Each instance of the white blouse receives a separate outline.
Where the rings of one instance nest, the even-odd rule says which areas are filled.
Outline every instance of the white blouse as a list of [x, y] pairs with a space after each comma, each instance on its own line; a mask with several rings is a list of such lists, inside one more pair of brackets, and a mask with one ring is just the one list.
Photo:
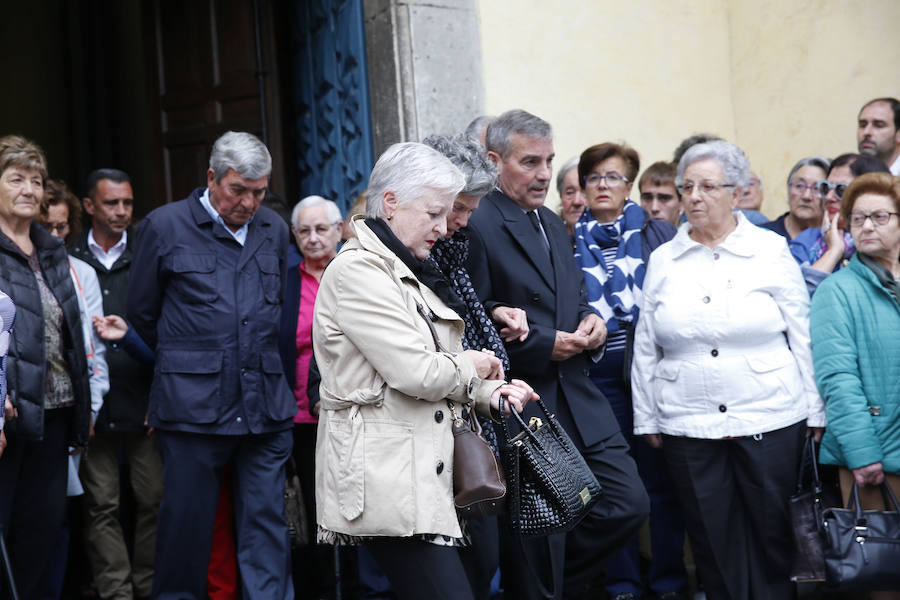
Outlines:
[[742, 214], [736, 212], [737, 228], [713, 250], [689, 238], [690, 223], [683, 224], [674, 238], [651, 254], [643, 287], [643, 304], [635, 337], [632, 383], [635, 434], [660, 433], [706, 439], [754, 435], [779, 429], [806, 419], [809, 426], [823, 427], [826, 423], [824, 404], [814, 384], [809, 332], [809, 296], [800, 271], [781, 235], [752, 225]]

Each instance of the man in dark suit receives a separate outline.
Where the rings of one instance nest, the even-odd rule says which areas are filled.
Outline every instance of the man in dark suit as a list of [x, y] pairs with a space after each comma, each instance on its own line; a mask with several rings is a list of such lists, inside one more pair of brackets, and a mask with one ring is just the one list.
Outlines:
[[[591, 513], [571, 533], [523, 540], [522, 545], [510, 535], [505, 536], [502, 568], [505, 592], [516, 598], [542, 598], [541, 586], [554, 591], [554, 598], [581, 598], [590, 581], [642, 523], [650, 510], [647, 496], [607, 400], [588, 378], [589, 359], [598, 357], [607, 333], [602, 319], [586, 303], [581, 271], [577, 268], [565, 224], [543, 204], [552, 177], [553, 146], [551, 128], [545, 121], [522, 110], [512, 110], [500, 116], [488, 126], [486, 141], [488, 155], [498, 167], [499, 189], [485, 197], [469, 221], [470, 251], [468, 266], [475, 288], [489, 311], [500, 305], [525, 309], [531, 329], [526, 340], [507, 343], [511, 364], [509, 376], [527, 380], [567, 430], [603, 487], [603, 493]], [[537, 406], [528, 406], [525, 413], [536, 414]]]
[[291, 424], [298, 409], [284, 376], [278, 349], [278, 335], [289, 235], [285, 222], [272, 211], [260, 205], [266, 191], [272, 159], [264, 144], [250, 133], [227, 132], [214, 143], [207, 175], [208, 187], [195, 190], [187, 199], [157, 208], [146, 217], [139, 230], [133, 265], [128, 294], [128, 316], [138, 334], [156, 351], [156, 370], [150, 396], [149, 425], [155, 427], [163, 463], [164, 492], [159, 514], [153, 598], [164, 600], [207, 598], [206, 580], [222, 469], [227, 463], [232, 465], [237, 556], [244, 598], [290, 600], [294, 597], [290, 576], [290, 550], [282, 495], [285, 479], [284, 467], [292, 448]]

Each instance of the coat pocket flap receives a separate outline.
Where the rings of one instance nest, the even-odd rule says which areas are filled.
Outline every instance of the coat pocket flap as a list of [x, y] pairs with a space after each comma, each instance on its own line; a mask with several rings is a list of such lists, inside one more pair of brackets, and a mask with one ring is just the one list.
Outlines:
[[777, 351], [769, 354], [761, 355], [747, 356], [746, 361], [749, 367], [756, 373], [763, 373], [775, 370], [786, 366], [792, 363], [793, 359], [793, 355], [787, 350], [783, 351]]
[[654, 377], [670, 381], [676, 381], [680, 368], [680, 363], [672, 361], [661, 360], [658, 364], [654, 373]]
[[188, 272], [211, 273], [215, 270], [216, 258], [214, 254], [184, 254], [177, 254], [173, 256], [172, 268], [174, 272], [183, 273]]
[[159, 367], [159, 372], [164, 373], [209, 374], [218, 373], [222, 370], [224, 351], [220, 350], [170, 350], [160, 350], [157, 356], [157, 363]]
[[259, 254], [255, 257], [260, 270], [264, 273], [271, 274], [280, 274], [279, 261], [277, 256], [268, 254]]

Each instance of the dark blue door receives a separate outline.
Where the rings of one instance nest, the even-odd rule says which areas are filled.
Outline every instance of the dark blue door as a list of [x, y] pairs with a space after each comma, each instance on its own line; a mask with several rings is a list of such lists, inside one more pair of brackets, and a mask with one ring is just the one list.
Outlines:
[[336, 201], [345, 214], [357, 195], [365, 189], [373, 161], [362, 0], [296, 0], [292, 6], [291, 41], [296, 123], [297, 165], [301, 196], [317, 194]]

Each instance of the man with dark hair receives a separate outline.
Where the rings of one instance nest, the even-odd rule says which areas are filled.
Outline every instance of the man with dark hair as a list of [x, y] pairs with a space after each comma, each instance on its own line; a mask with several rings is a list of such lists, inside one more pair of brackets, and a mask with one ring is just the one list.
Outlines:
[[722, 140], [722, 138], [714, 134], [706, 133], [697, 133], [684, 139], [673, 152], [673, 158], [672, 162], [675, 164], [676, 168], [685, 152], [694, 145], [711, 141], [715, 141]]
[[[158, 510], [162, 495], [162, 467], [155, 438], [146, 425], [146, 419], [152, 370], [133, 359], [117, 342], [108, 342], [106, 357], [109, 368], [110, 387], [95, 425], [95, 435], [90, 444], [90, 451], [83, 460], [81, 470], [86, 518], [86, 543], [95, 582], [102, 598], [127, 599], [149, 597], [152, 584]], [[125, 172], [114, 169], [97, 169], [90, 174], [87, 181], [88, 196], [83, 199], [85, 211], [91, 218], [91, 226], [74, 240], [69, 253], [93, 266], [97, 274], [102, 292], [104, 314], [125, 315], [127, 290], [134, 250], [134, 235], [131, 229], [133, 194], [129, 177]], [[133, 554], [128, 551], [120, 522], [120, 456], [124, 456], [128, 464], [135, 503], [134, 542]]]
[[[469, 221], [470, 247], [468, 266], [476, 292], [489, 312], [502, 305], [525, 309], [530, 329], [526, 340], [507, 343], [511, 369], [508, 376], [526, 379], [565, 428], [604, 489], [592, 512], [570, 533], [520, 540], [507, 529], [502, 537], [501, 565], [505, 592], [511, 599], [545, 598], [542, 588], [556, 590], [556, 598], [580, 598], [591, 579], [603, 569], [604, 560], [615, 554], [638, 529], [649, 513], [649, 501], [610, 405], [587, 375], [591, 358], [598, 359], [607, 334], [603, 319], [586, 303], [582, 271], [575, 264], [570, 237], [561, 219], [543, 205], [551, 180], [554, 153], [551, 128], [547, 122], [522, 110], [512, 110], [500, 116], [487, 127], [486, 143], [489, 158], [497, 165], [499, 189], [485, 196]], [[524, 418], [541, 414], [537, 406], [528, 405]]]
[[879, 158], [887, 165], [894, 176], [900, 176], [900, 101], [891, 97], [873, 99], [863, 106], [858, 116], [858, 127], [857, 131], [858, 151], [862, 154], [875, 156]]
[[681, 208], [679, 195], [675, 187], [676, 164], [659, 161], [649, 166], [642, 174], [639, 180], [640, 202], [642, 207], [654, 219], [666, 221], [677, 227], [680, 223]]
[[164, 600], [207, 598], [207, 574], [222, 473], [227, 463], [232, 465], [236, 544], [243, 599], [293, 600], [294, 594], [290, 578], [290, 548], [284, 508], [285, 465], [292, 450], [292, 420], [297, 412], [297, 403], [287, 383], [278, 348], [289, 235], [286, 223], [273, 211], [260, 205], [267, 191], [273, 161], [267, 147], [252, 133], [231, 131], [216, 139], [210, 156], [206, 187], [195, 189], [186, 199], [159, 207], [146, 216], [138, 232], [134, 263], [141, 276], [130, 279], [128, 297], [128, 315], [137, 332], [156, 353], [156, 368], [150, 397], [149, 424], [155, 428], [164, 469], [164, 494], [159, 513], [156, 571], [151, 596]]

